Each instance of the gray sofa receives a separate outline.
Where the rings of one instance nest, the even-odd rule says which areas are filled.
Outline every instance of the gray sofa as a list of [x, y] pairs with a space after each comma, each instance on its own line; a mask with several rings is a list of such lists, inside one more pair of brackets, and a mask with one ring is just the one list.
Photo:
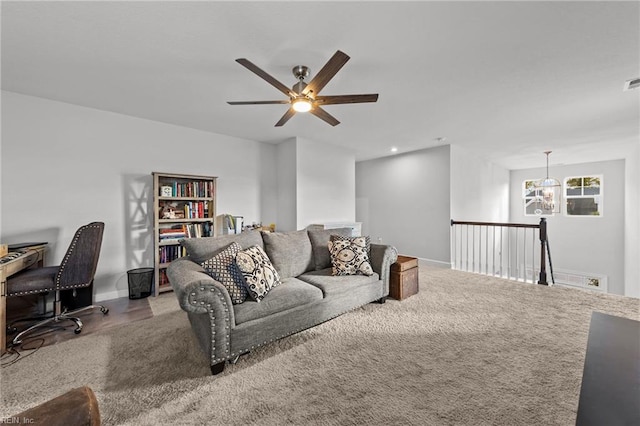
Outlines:
[[[249, 231], [236, 235], [186, 239], [181, 242], [189, 255], [172, 262], [167, 271], [169, 280], [182, 309], [187, 312], [193, 330], [202, 349], [209, 359], [212, 374], [223, 372], [226, 361], [235, 362], [239, 356], [261, 346], [319, 324], [365, 304], [375, 301], [383, 303], [389, 292], [390, 267], [397, 260], [397, 251], [390, 245], [370, 244], [370, 262], [375, 275], [332, 276], [331, 261], [327, 244], [331, 234], [349, 235], [351, 229], [332, 229], [328, 230], [306, 230], [283, 233], [272, 233]], [[234, 241], [244, 249], [257, 245], [264, 249], [281, 278], [282, 283], [271, 290], [261, 302], [248, 299], [243, 303], [233, 305], [227, 289], [205, 272], [201, 264], [222, 251]]]

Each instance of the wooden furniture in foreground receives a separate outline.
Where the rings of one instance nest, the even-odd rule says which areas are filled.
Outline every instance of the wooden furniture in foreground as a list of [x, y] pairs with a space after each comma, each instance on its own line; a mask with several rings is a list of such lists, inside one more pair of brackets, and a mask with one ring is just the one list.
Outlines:
[[5, 263], [0, 264], [0, 353], [6, 352], [6, 308], [7, 286], [7, 278], [23, 270], [33, 267], [44, 267], [46, 245], [41, 245], [28, 248], [19, 256]]
[[180, 244], [180, 240], [184, 238], [215, 236], [216, 202], [216, 185], [217, 177], [153, 172], [154, 210], [154, 288], [153, 295], [157, 296], [163, 292], [172, 290], [171, 286], [166, 275], [166, 268], [174, 260], [187, 254]]
[[591, 319], [576, 422], [576, 426], [625, 425], [640, 425], [640, 322], [593, 311]]
[[41, 425], [54, 426], [100, 426], [101, 420], [97, 398], [91, 388], [87, 386], [71, 389], [63, 394], [29, 409], [9, 418], [5, 419], [6, 423]]
[[389, 296], [398, 300], [403, 300], [417, 293], [418, 291], [418, 259], [413, 257], [398, 255], [397, 261], [391, 265], [390, 282]]

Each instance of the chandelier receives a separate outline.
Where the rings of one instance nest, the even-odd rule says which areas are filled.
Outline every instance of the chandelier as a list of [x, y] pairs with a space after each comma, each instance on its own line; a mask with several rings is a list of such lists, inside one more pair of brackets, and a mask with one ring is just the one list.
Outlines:
[[552, 151], [545, 151], [546, 157], [546, 178], [538, 180], [534, 185], [536, 201], [536, 208], [535, 213], [539, 215], [546, 214], [560, 213], [561, 195], [562, 186], [557, 179], [549, 177], [549, 155]]

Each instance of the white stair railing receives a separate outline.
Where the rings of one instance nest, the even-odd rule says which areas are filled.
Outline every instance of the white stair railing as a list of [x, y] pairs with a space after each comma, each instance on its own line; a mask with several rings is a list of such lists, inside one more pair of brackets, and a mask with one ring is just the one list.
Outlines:
[[[548, 247], [546, 219], [541, 217], [539, 224], [528, 224], [460, 221], [451, 220], [451, 265], [452, 269], [494, 276], [517, 281], [548, 285], [546, 269], [547, 259], [551, 268], [550, 253]], [[553, 271], [550, 267], [552, 282], [553, 280]]]

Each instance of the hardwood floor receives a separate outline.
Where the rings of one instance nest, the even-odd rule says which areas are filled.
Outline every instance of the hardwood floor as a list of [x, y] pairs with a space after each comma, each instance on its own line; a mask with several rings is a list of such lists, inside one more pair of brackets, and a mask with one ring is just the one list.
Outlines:
[[[80, 334], [74, 334], [75, 324], [70, 321], [63, 321], [57, 324], [53, 323], [51, 327], [46, 326], [39, 330], [35, 330], [25, 337], [25, 345], [30, 341], [38, 341], [38, 345], [43, 341], [42, 347], [72, 339], [79, 338], [112, 327], [152, 317], [153, 313], [151, 309], [147, 298], [137, 299], [130, 299], [126, 297], [95, 303], [108, 307], [109, 311], [105, 316], [99, 309], [84, 312], [77, 316], [83, 321], [83, 328]], [[35, 296], [31, 297], [15, 297], [7, 299], [7, 325], [11, 324], [18, 319], [37, 316], [42, 307], [42, 300]], [[28, 327], [33, 322], [16, 322], [18, 332]], [[7, 335], [7, 344], [9, 345], [15, 333]], [[52, 303], [50, 299], [47, 304], [48, 311], [52, 310]]]

